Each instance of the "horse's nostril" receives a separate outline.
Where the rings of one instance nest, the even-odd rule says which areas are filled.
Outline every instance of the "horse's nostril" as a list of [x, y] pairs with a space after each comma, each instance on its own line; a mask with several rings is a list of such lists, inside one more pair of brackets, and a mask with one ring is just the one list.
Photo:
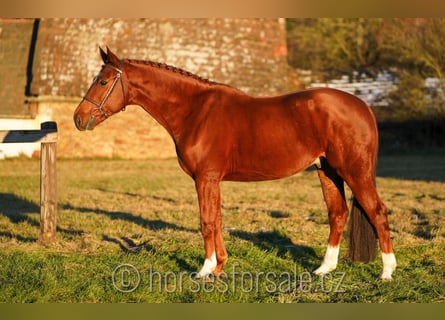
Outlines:
[[74, 121], [77, 129], [82, 131], [86, 129], [82, 127], [82, 120], [80, 116], [81, 115], [76, 115]]

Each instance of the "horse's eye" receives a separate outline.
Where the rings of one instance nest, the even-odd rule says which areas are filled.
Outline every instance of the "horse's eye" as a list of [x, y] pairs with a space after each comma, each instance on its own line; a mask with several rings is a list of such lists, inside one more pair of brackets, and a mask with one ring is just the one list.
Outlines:
[[101, 80], [100, 83], [101, 86], [105, 86], [107, 83], [107, 81], [105, 80]]

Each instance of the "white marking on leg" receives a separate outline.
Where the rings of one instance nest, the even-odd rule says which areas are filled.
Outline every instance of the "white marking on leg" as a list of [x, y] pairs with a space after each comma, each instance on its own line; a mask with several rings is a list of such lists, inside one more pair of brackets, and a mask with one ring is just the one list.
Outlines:
[[388, 280], [388, 281], [392, 280], [392, 274], [396, 268], [397, 265], [396, 260], [394, 253], [384, 253], [382, 252], [383, 270], [381, 277], [382, 280]]
[[217, 264], [216, 255], [216, 254], [217, 253], [213, 252], [209, 260], [207, 257], [204, 262], [203, 266], [196, 276], [198, 278], [203, 278], [207, 276], [212, 273], [215, 269]]
[[324, 274], [328, 273], [332, 271], [336, 268], [338, 261], [339, 250], [339, 246], [336, 247], [328, 245], [327, 248], [326, 254], [325, 254], [323, 262], [320, 267], [313, 272], [313, 273], [318, 275], [320, 274]]

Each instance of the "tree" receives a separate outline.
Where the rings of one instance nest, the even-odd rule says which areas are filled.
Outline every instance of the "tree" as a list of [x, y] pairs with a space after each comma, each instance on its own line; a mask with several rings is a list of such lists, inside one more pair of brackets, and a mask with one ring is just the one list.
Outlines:
[[[398, 88], [393, 94], [391, 98], [395, 107], [399, 107], [406, 111], [406, 116], [421, 118], [445, 117], [445, 48], [443, 45], [445, 42], [445, 19], [402, 19], [394, 20], [392, 27], [392, 31], [388, 36], [391, 40], [392, 46], [388, 47], [388, 63], [397, 67], [400, 80]], [[438, 79], [434, 88], [428, 88], [424, 85], [427, 77]]]
[[339, 73], [350, 73], [354, 71], [360, 70], [372, 72], [379, 68], [382, 44], [385, 27], [385, 19], [348, 19], [340, 18], [334, 19], [325, 18], [321, 19], [288, 19], [288, 44], [290, 56], [289, 59], [290, 64], [301, 69], [308, 69], [318, 71], [328, 71], [328, 77], [336, 76]]
[[[397, 114], [401, 117], [445, 117], [445, 45], [445, 19], [441, 18], [427, 19], [423, 18], [371, 19], [288, 19], [288, 32], [289, 63], [296, 68], [307, 69], [318, 72], [323, 71], [325, 78], [330, 79], [336, 77], [340, 74], [350, 74], [353, 70], [372, 74], [383, 69], [390, 69], [395, 71], [400, 81], [398, 88], [390, 97], [394, 108], [398, 108]], [[428, 76], [439, 80], [435, 89], [425, 87], [425, 80]]]

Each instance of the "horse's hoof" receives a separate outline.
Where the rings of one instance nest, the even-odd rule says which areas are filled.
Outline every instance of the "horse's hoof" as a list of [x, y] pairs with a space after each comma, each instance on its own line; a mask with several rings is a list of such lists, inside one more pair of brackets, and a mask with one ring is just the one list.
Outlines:
[[322, 275], [327, 274], [336, 269], [336, 265], [326, 265], [322, 264], [321, 266], [312, 272], [313, 274], [318, 275]]
[[195, 277], [195, 279], [204, 281], [205, 282], [214, 282], [216, 276], [212, 273], [203, 274], [197, 273]]
[[382, 275], [380, 279], [385, 282], [389, 282], [393, 281], [393, 280], [392, 276], [384, 276]]

